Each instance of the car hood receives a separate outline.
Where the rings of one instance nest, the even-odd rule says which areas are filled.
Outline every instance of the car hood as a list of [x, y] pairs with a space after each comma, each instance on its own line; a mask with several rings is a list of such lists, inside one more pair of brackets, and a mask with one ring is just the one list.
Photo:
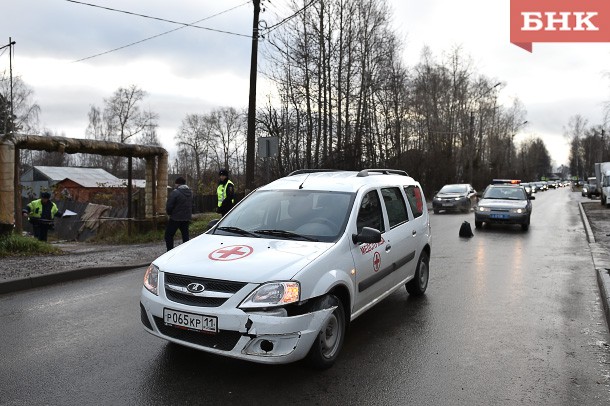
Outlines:
[[186, 243], [182, 244], [158, 258], [153, 262], [163, 272], [217, 279], [254, 283], [261, 283], [273, 280], [289, 280], [298, 272], [335, 244], [330, 243], [227, 236], [204, 234]]
[[460, 197], [464, 197], [467, 195], [464, 193], [439, 193], [434, 197], [443, 198], [451, 198]]
[[480, 206], [492, 208], [525, 208], [529, 202], [526, 200], [519, 200], [497, 199], [481, 199], [477, 205]]

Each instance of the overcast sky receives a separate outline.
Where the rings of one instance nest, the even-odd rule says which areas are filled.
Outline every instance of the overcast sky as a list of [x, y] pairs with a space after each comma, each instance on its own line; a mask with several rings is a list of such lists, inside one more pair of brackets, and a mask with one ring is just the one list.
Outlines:
[[[192, 23], [233, 8], [233, 10], [198, 23], [198, 25], [231, 33], [192, 28], [185, 28], [121, 50], [78, 62], [74, 62], [180, 27], [174, 24], [106, 10], [62, 0], [16, 0], [3, 2], [0, 14], [1, 46], [7, 44], [10, 36], [16, 42], [12, 69], [35, 91], [35, 100], [42, 108], [42, 127], [70, 137], [84, 138], [87, 125], [87, 114], [91, 105], [100, 106], [116, 89], [134, 84], [149, 93], [144, 105], [160, 115], [158, 132], [163, 146], [172, 153], [175, 149], [173, 138], [185, 114], [206, 112], [218, 106], [247, 107], [251, 42], [252, 2], [243, 0], [175, 0], [171, 1], [117, 0], [91, 0], [87, 3], [180, 22]], [[423, 46], [428, 45], [437, 56], [459, 45], [465, 54], [472, 57], [477, 72], [502, 83], [499, 100], [509, 106], [514, 98], [519, 98], [527, 111], [527, 124], [514, 140], [537, 136], [544, 140], [555, 164], [567, 164], [569, 151], [564, 131], [571, 116], [580, 114], [592, 125], [604, 124], [604, 103], [610, 99], [610, 78], [605, 76], [610, 69], [610, 44], [534, 44], [532, 54], [509, 43], [509, 0], [388, 0], [394, 11], [394, 20], [397, 32], [405, 41], [404, 61], [409, 66], [417, 65]], [[263, 1], [265, 11], [260, 18], [271, 25], [290, 15], [289, 0]], [[0, 56], [0, 70], [8, 70], [9, 59], [7, 51]], [[263, 78], [259, 80], [258, 105], [265, 101]], [[265, 64], [260, 53], [258, 65]]]

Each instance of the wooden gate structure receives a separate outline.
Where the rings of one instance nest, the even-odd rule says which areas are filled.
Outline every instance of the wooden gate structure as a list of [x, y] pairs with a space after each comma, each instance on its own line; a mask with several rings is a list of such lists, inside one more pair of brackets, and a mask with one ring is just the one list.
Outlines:
[[[146, 165], [145, 180], [145, 215], [147, 219], [154, 219], [159, 212], [164, 213], [165, 205], [167, 198], [168, 174], [168, 152], [161, 147], [84, 139], [79, 139], [55, 136], [47, 136], [16, 134], [10, 134], [0, 137], [0, 235], [9, 232], [15, 227], [18, 231], [22, 229], [21, 202], [21, 196], [19, 184], [20, 149], [41, 150], [49, 152], [98, 154], [104, 156], [120, 156], [128, 158], [128, 202], [131, 202], [132, 192], [132, 158], [145, 158]], [[132, 218], [131, 204], [128, 204], [128, 218]]]

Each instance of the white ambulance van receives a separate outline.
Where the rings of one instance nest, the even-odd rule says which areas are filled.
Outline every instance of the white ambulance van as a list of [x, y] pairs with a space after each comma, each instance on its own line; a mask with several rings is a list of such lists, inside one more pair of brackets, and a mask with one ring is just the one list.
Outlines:
[[334, 363], [341, 349], [348, 323], [403, 286], [412, 295], [423, 295], [428, 285], [431, 231], [426, 203], [421, 185], [403, 171], [384, 169], [369, 169], [360, 171], [302, 170], [258, 188], [238, 204], [206, 233], [179, 246], [156, 259], [146, 271], [141, 296], [141, 319], [146, 331], [163, 339], [210, 353], [261, 363], [280, 364], [307, 358], [317, 368], [328, 368]]

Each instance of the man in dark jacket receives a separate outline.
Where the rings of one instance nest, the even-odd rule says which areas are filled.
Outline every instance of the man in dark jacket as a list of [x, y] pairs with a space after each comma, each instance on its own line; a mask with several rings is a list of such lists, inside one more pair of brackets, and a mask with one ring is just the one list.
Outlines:
[[174, 248], [174, 236], [178, 229], [180, 229], [183, 243], [189, 241], [189, 226], [192, 216], [193, 195], [191, 189], [187, 186], [184, 178], [178, 177], [175, 182], [175, 189], [171, 192], [166, 205], [166, 211], [169, 217], [165, 233], [165, 239], [167, 250], [168, 251]]

